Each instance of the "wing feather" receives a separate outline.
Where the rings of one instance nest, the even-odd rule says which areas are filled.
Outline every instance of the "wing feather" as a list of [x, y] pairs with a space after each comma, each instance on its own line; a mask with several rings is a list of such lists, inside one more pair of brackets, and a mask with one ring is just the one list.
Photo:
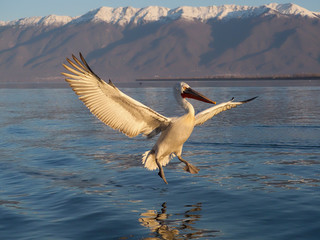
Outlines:
[[195, 126], [200, 125], [201, 125], [214, 116], [224, 111], [229, 110], [232, 108], [234, 108], [242, 104], [249, 102], [253, 100], [258, 97], [255, 97], [244, 101], [236, 102], [232, 101], [235, 99], [233, 97], [230, 101], [219, 104], [213, 107], [207, 109], [199, 113], [195, 116]]
[[69, 59], [67, 57], [67, 60], [69, 63], [71, 65], [75, 68], [81, 72], [85, 74], [86, 73], [84, 69], [83, 71], [83, 68], [80, 67]]
[[72, 54], [73, 61], [67, 58], [67, 61], [72, 67], [63, 64], [64, 68], [71, 73], [61, 73], [67, 77], [66, 80], [75, 93], [79, 96], [79, 98], [97, 118], [112, 128], [120, 131], [130, 137], [136, 136], [140, 134], [149, 135], [155, 132], [159, 132], [167, 127], [170, 123], [170, 119], [160, 114], [139, 102], [133, 99], [122, 92], [109, 80], [109, 84], [98, 77], [89, 66], [80, 52], [80, 57], [81, 61]]

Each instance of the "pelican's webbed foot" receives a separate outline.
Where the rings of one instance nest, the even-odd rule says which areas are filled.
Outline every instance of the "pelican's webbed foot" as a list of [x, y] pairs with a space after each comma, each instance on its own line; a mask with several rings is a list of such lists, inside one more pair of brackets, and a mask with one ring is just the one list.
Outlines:
[[162, 178], [165, 183], [168, 184], [168, 183], [165, 177], [163, 170], [161, 171], [159, 171], [158, 175]]
[[167, 180], [166, 180], [163, 168], [160, 163], [159, 163], [157, 159], [156, 158], [156, 162], [157, 164], [159, 169], [159, 173], [158, 174], [163, 180], [166, 184], [168, 184]]
[[180, 156], [177, 156], [180, 161], [186, 164], [186, 167], [185, 165], [184, 170], [192, 174], [197, 174], [199, 171], [199, 169], [193, 165], [189, 163]]
[[193, 165], [189, 163], [184, 167], [184, 170], [192, 174], [197, 174], [199, 171], [199, 169]]

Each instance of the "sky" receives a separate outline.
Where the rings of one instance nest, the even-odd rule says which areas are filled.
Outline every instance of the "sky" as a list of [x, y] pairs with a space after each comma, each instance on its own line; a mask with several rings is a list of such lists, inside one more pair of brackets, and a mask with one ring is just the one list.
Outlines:
[[138, 8], [149, 6], [161, 6], [171, 8], [175, 8], [181, 6], [205, 6], [231, 4], [241, 5], [258, 6], [274, 2], [279, 3], [287, 3], [289, 2], [294, 3], [311, 11], [320, 12], [320, 0], [275, 0], [271, 1], [261, 0], [183, 0], [110, 0], [1, 0], [0, 5], [0, 21], [9, 21], [27, 17], [38, 16], [46, 16], [51, 14], [74, 17], [84, 14], [90, 10], [98, 8], [102, 6], [117, 7], [123, 7], [130, 6]]

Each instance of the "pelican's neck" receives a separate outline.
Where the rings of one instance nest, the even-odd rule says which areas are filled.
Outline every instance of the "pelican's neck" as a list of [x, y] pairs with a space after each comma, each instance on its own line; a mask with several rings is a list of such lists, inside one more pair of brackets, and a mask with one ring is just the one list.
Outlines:
[[176, 99], [176, 100], [180, 106], [182, 106], [187, 113], [189, 116], [189, 114], [194, 116], [195, 114], [194, 108], [193, 108], [192, 104], [187, 101], [185, 97], [184, 99], [182, 96], [181, 84], [178, 84], [174, 89], [174, 95]]
[[195, 115], [195, 111], [194, 108], [191, 103], [190, 103], [184, 98], [182, 98], [181, 104], [182, 106], [188, 114], [189, 116], [189, 114], [194, 116]]

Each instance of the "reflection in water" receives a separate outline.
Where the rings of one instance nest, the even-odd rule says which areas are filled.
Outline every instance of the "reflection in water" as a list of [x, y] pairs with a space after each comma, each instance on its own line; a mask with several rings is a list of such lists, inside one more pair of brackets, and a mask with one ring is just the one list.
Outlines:
[[154, 237], [150, 238], [143, 238], [146, 239], [163, 239], [167, 240], [178, 239], [192, 239], [202, 237], [216, 237], [220, 231], [216, 230], [209, 230], [196, 228], [195, 224], [201, 217], [200, 210], [201, 212], [201, 202], [193, 205], [186, 205], [187, 210], [183, 213], [167, 213], [167, 203], [163, 203], [160, 211], [148, 210], [140, 214], [139, 222], [140, 222], [142, 226], [149, 228], [152, 233], [153, 233]]

